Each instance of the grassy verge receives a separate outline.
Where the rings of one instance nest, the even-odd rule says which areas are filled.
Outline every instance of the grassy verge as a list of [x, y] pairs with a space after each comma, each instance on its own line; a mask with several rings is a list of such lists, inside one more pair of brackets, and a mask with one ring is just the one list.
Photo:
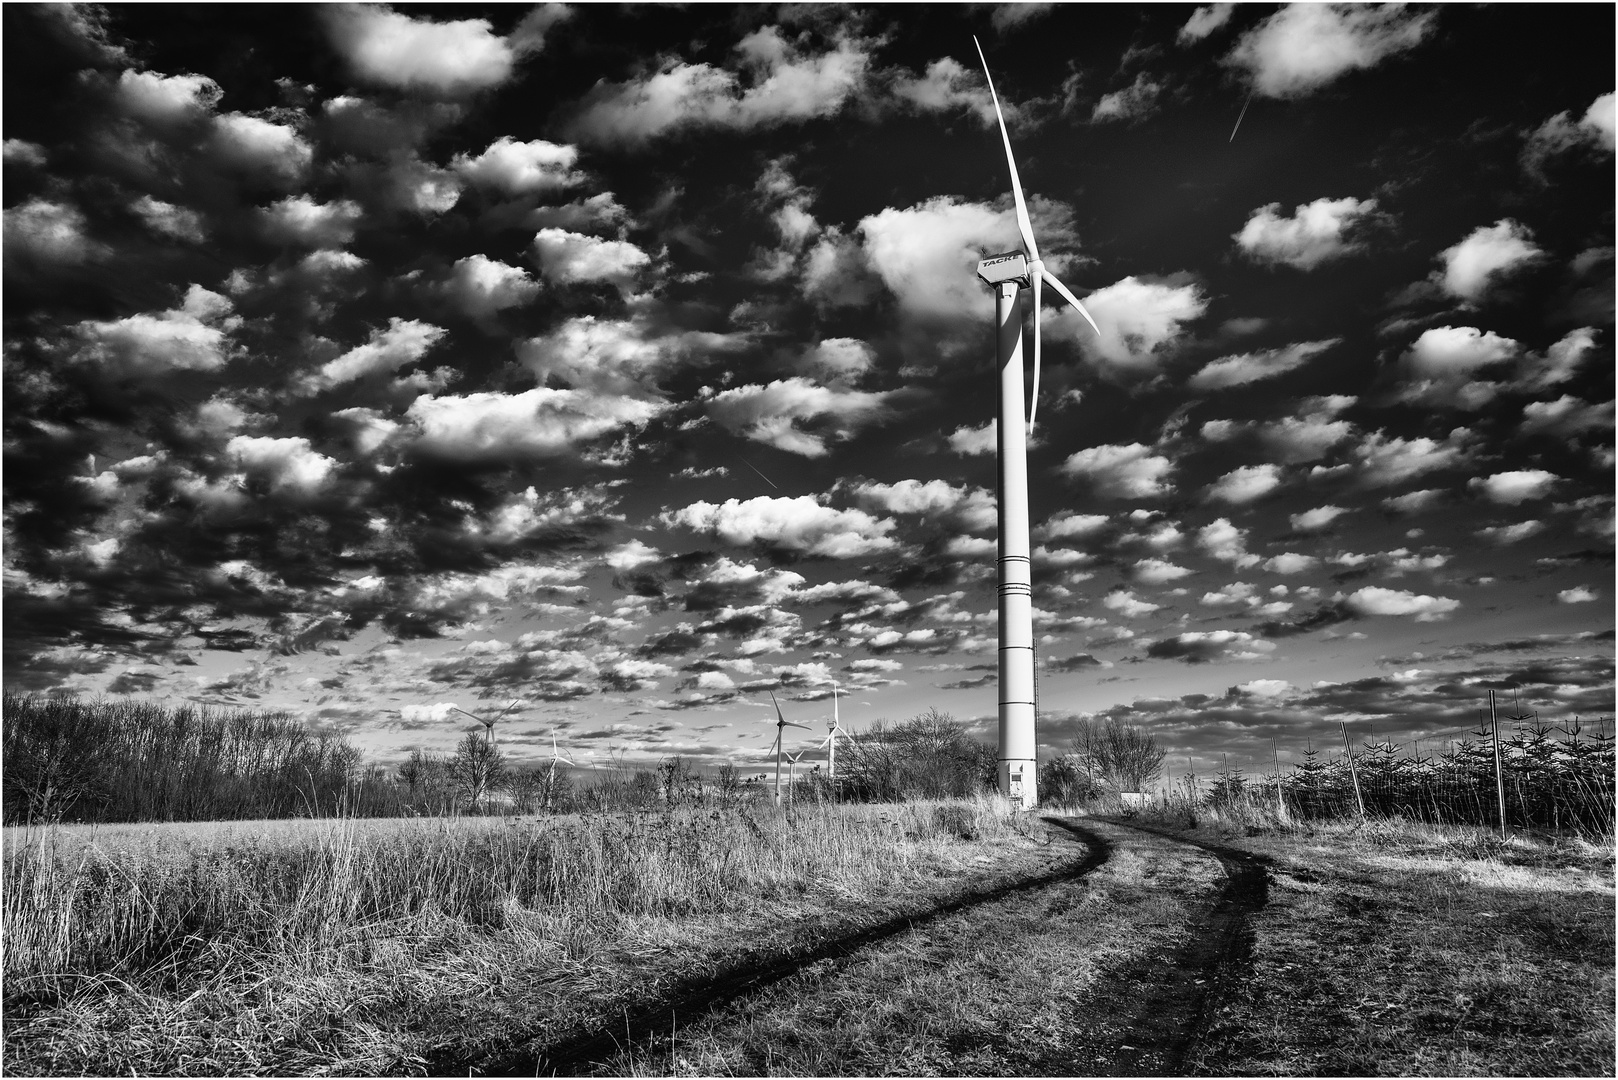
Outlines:
[[541, 1039], [602, 1021], [624, 1004], [752, 953], [766, 954], [908, 909], [921, 910], [969, 880], [1036, 865], [1047, 853], [999, 800], [966, 803], [657, 813], [540, 820], [306, 822], [302, 825], [168, 826], [7, 832], [4, 895], [6, 1063], [13, 1073], [100, 1074], [422, 1073], [435, 1062], [476, 1059], [524, 1037]]
[[1237, 971], [1189, 1065], [1200, 1075], [1261, 1075], [1612, 1076], [1614, 1069], [1614, 847], [1580, 840], [1516, 837], [1504, 842], [1486, 829], [1379, 821], [1260, 829], [1204, 816], [1197, 829], [1180, 832], [1252, 851], [1270, 858], [1269, 904], [1255, 917], [1253, 959]]

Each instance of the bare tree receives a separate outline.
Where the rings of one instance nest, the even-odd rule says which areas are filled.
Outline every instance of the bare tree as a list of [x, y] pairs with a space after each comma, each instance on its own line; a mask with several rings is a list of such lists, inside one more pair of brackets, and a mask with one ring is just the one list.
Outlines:
[[1100, 722], [1081, 721], [1080, 728], [1072, 743], [1073, 752], [1091, 776], [1109, 783], [1120, 791], [1139, 791], [1157, 781], [1162, 776], [1162, 764], [1167, 752], [1157, 746], [1153, 737], [1138, 727], [1125, 725], [1113, 717]]
[[474, 732], [469, 732], [460, 743], [450, 767], [457, 794], [471, 812], [476, 813], [482, 800], [501, 785], [505, 772], [503, 757], [491, 740]]

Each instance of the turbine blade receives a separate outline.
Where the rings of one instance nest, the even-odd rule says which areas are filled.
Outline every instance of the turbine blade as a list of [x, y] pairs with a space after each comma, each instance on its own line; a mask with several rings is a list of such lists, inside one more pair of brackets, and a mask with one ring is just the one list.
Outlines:
[[1041, 371], [1041, 289], [1042, 273], [1032, 274], [1033, 321], [1034, 342], [1033, 357], [1033, 377], [1027, 425], [1027, 430], [1031, 433], [1034, 428]]
[[785, 725], [800, 728], [806, 730], [812, 730], [808, 726], [789, 722], [782, 721]]
[[772, 690], [769, 692], [776, 709], [779, 723], [786, 723], [778, 702], [775, 697]]
[[821, 749], [825, 748], [830, 743], [831, 743], [834, 737], [833, 735], [828, 735], [826, 739], [821, 742], [816, 748]]
[[1024, 198], [1003, 115], [981, 45], [974, 34], [974, 42], [980, 55], [1003, 141], [1012, 182], [1018, 226], [1030, 260], [1037, 261], [1039, 256], [1027, 207]]
[[1079, 299], [1053, 275], [1048, 271], [1044, 271], [1042, 275], [1047, 282], [1084, 317], [1098, 335], [1100, 331], [1095, 321]]

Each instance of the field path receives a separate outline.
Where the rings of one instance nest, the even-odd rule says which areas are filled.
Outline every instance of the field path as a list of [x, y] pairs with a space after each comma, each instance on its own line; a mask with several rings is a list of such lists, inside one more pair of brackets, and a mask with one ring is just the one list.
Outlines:
[[1246, 853], [1108, 820], [1046, 817], [1056, 836], [1049, 870], [964, 894], [924, 912], [893, 919], [805, 949], [685, 984], [625, 1012], [609, 1026], [477, 1061], [431, 1061], [433, 1073], [486, 1075], [697, 1074], [1177, 1075], [1227, 973], [1250, 949], [1246, 920], [1266, 902], [1267, 882], [1263, 863]]

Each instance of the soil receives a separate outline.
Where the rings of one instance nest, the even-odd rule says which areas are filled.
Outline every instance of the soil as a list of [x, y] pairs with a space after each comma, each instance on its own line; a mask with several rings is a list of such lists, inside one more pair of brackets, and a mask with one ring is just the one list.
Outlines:
[[921, 913], [913, 913], [761, 962], [735, 967], [715, 977], [692, 981], [624, 1013], [610, 1025], [542, 1045], [531, 1042], [510, 1053], [474, 1061], [429, 1061], [429, 1070], [435, 1075], [532, 1076], [583, 1076], [595, 1072], [625, 1048], [677, 1031], [811, 967], [821, 970], [858, 962], [862, 950], [897, 936], [918, 931], [941, 918], [1082, 879], [1109, 861], [1117, 844], [1193, 846], [1216, 858], [1226, 874], [1221, 888], [1192, 927], [1187, 941], [1173, 954], [1110, 971], [1089, 994], [1083, 1036], [1066, 1042], [1060, 1060], [1022, 1061], [1022, 1075], [1182, 1076], [1187, 1058], [1230, 976], [1251, 954], [1250, 917], [1267, 902], [1268, 880], [1264, 859], [1247, 852], [1182, 837], [1118, 819], [1104, 819], [1111, 838], [1075, 820], [1051, 816], [1044, 822], [1086, 846], [1082, 860], [1061, 856], [1066, 844], [1053, 845], [1053, 868], [1011, 882], [962, 894]]

